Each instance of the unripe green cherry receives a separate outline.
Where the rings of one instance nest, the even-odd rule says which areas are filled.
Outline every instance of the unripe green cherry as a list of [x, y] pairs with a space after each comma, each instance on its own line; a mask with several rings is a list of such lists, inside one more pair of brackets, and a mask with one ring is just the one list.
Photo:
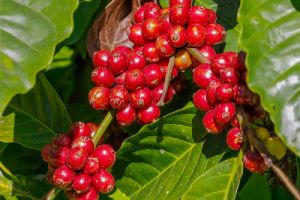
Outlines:
[[260, 126], [256, 127], [254, 131], [255, 131], [255, 134], [258, 139], [262, 141], [266, 141], [269, 137], [270, 139], [270, 135], [269, 132], [266, 128], [262, 127], [258, 127]]
[[286, 154], [287, 150], [284, 144], [280, 139], [281, 138], [275, 137], [271, 137], [267, 139], [265, 143], [265, 146], [269, 153], [275, 157], [279, 160], [283, 158]]

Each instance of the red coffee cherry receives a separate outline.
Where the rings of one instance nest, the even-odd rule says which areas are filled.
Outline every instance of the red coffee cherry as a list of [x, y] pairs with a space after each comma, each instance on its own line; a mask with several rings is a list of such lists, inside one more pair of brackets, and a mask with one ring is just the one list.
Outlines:
[[236, 128], [231, 128], [228, 132], [226, 138], [226, 143], [229, 148], [233, 150], [237, 150], [241, 149], [243, 142], [243, 135], [240, 129], [241, 128], [234, 127]]
[[97, 191], [101, 193], [102, 194], [106, 194], [111, 192], [114, 188], [115, 183], [114, 178], [109, 172], [103, 169], [102, 168], [99, 172], [92, 177], [92, 181], [93, 185]]
[[114, 74], [119, 74], [127, 70], [128, 64], [128, 62], [126, 54], [122, 53], [123, 52], [116, 51], [109, 56], [108, 61], [108, 69]]
[[250, 172], [255, 173], [262, 173], [268, 170], [268, 167], [264, 161], [264, 160], [257, 152], [253, 152], [250, 150], [249, 150], [244, 154], [243, 159], [243, 161], [244, 167], [250, 171]]
[[138, 117], [141, 123], [146, 124], [154, 122], [155, 120], [159, 118], [160, 114], [160, 109], [153, 101], [150, 106], [146, 108], [142, 109], [138, 111]]
[[75, 170], [79, 170], [84, 166], [86, 161], [87, 161], [88, 155], [88, 154], [85, 149], [83, 149], [79, 147], [74, 147], [76, 148], [72, 148], [69, 152], [68, 161], [67, 159], [67, 164], [71, 169]]
[[[152, 98], [152, 100], [156, 103], [158, 103], [159, 102], [161, 98], [163, 93], [164, 83], [161, 83], [161, 84], [155, 87], [151, 90]], [[166, 95], [164, 99], [164, 103], [166, 104], [172, 100], [175, 94], [175, 91], [171, 85], [170, 85], [167, 91]]]
[[143, 71], [142, 71], [138, 69], [133, 69], [135, 70], [131, 70], [127, 71], [125, 78], [125, 83], [124, 81], [125, 87], [129, 90], [130, 90], [134, 91], [139, 89], [143, 87], [144, 87], [145, 83], [145, 77]]
[[[160, 63], [157, 64], [162, 66], [160, 67], [163, 74], [163, 77], [166, 77], [166, 74], [168, 66], [167, 67], [168, 64], [167, 62], [167, 65], [163, 65]], [[171, 81], [172, 80], [177, 77], [179, 72], [178, 73], [178, 69], [174, 67], [172, 71], [171, 77]]]
[[209, 64], [200, 64], [200, 65], [196, 67], [193, 71], [193, 80], [195, 84], [201, 88], [205, 89], [206, 88], [214, 81], [218, 79], [217, 77], [211, 69], [211, 65]]
[[180, 4], [176, 4], [170, 7], [170, 12], [169, 17], [171, 24], [175, 25], [179, 25], [183, 26], [187, 23], [189, 16], [189, 11], [190, 5], [183, 4], [179, 3]]
[[73, 140], [71, 148], [73, 149], [74, 148], [79, 147], [85, 150], [89, 156], [93, 151], [94, 149], [94, 144], [91, 138], [91, 137], [84, 136], [80, 136], [80, 137], [73, 138], [75, 139]]
[[88, 190], [88, 192], [80, 194], [76, 194], [75, 197], [76, 195], [75, 199], [78, 200], [98, 200], [99, 198], [99, 194], [93, 186]]
[[90, 122], [86, 123], [86, 124], [90, 129], [91, 133], [91, 137], [93, 137], [95, 134], [99, 126], [97, 124]]
[[189, 13], [189, 25], [192, 24], [200, 24], [204, 26], [207, 26], [210, 22], [210, 12], [205, 8], [201, 6], [194, 6], [190, 8]]
[[187, 39], [187, 43], [191, 46], [198, 47], [202, 46], [205, 43], [206, 39], [206, 30], [202, 25], [198, 24], [192, 24], [188, 26], [186, 30]]
[[146, 62], [153, 63], [158, 62], [160, 59], [160, 57], [155, 47], [155, 43], [154, 42], [150, 42], [146, 44], [145, 44], [143, 48], [143, 52], [144, 58], [148, 61]]
[[118, 123], [122, 126], [128, 126], [133, 123], [136, 119], [137, 115], [135, 109], [130, 105], [132, 104], [129, 104], [124, 108], [116, 111], [116, 116]]
[[124, 86], [120, 85], [116, 85], [111, 89], [109, 98], [110, 100], [110, 104], [112, 108], [117, 109], [122, 109], [127, 106], [127, 105], [129, 101], [129, 94], [127, 90]]
[[122, 73], [116, 77], [115, 81], [117, 85], [124, 85], [125, 81], [125, 78], [127, 71], [126, 71]]
[[100, 51], [94, 52], [93, 57], [93, 65], [96, 67], [107, 67], [108, 65], [108, 58], [110, 55], [111, 54], [110, 51], [106, 50], [98, 50]]
[[167, 8], [165, 8], [161, 9], [160, 14], [160, 18], [162, 30], [162, 33], [166, 33], [164, 34], [168, 33], [169, 29], [170, 31], [171, 25], [169, 18], [169, 14], [170, 10], [168, 6]]
[[212, 46], [207, 45], [203, 45], [203, 46], [199, 48], [199, 52], [210, 61], [215, 57], [216, 53], [214, 49], [215, 48], [210, 47]]
[[235, 68], [230, 68], [227, 67], [223, 68], [220, 72], [220, 77], [222, 81], [222, 82], [227, 83], [234, 85], [236, 85], [238, 82], [240, 78], [239, 79], [239, 74], [233, 69]]
[[129, 29], [129, 33], [128, 37], [130, 41], [134, 43], [134, 45], [142, 46], [143, 45], [147, 42], [147, 40], [143, 35], [142, 30], [143, 24], [139, 23], [135, 24], [133, 24]]
[[176, 4], [178, 4], [181, 3], [179, 4], [191, 5], [192, 1], [191, 3], [191, 0], [170, 0], [170, 7]]
[[138, 90], [131, 93], [130, 96], [130, 101], [131, 105], [135, 108], [140, 109], [150, 106], [153, 97], [151, 96], [151, 92], [149, 88], [145, 87], [143, 88]]
[[109, 88], [101, 87], [95, 86], [97, 87], [93, 87], [90, 91], [88, 97], [90, 105], [96, 110], [105, 110], [109, 108], [110, 106], [109, 100], [110, 90]]
[[156, 39], [155, 44], [155, 46], [158, 54], [162, 57], [170, 57], [175, 51], [175, 50], [171, 45], [169, 40], [166, 35], [161, 35]]
[[206, 8], [206, 9], [209, 14], [209, 24], [217, 23], [216, 22], [217, 18], [216, 14], [213, 10]]
[[74, 122], [71, 127], [70, 132], [72, 138], [74, 138], [78, 137], [83, 136], [91, 137], [91, 132], [90, 127], [86, 124], [82, 122]]
[[82, 170], [83, 170], [83, 172], [91, 175], [96, 174], [100, 168], [99, 161], [97, 157], [88, 157], [88, 158]]
[[224, 27], [219, 24], [214, 23], [210, 23], [212, 24], [207, 25], [206, 30], [206, 43], [209, 45], [215, 45], [221, 43], [225, 40], [226, 35], [226, 31], [225, 31]]
[[215, 73], [220, 74], [221, 71], [226, 68], [230, 68], [232, 67], [231, 62], [228, 58], [227, 56], [222, 53], [223, 54], [218, 54], [214, 57], [212, 61], [211, 68]]
[[205, 89], [207, 90], [206, 93], [207, 98], [208, 102], [212, 105], [216, 105], [220, 102], [219, 101], [216, 96], [216, 90], [221, 84], [220, 80], [218, 79], [214, 79], [216, 80], [211, 81], [209, 86]]
[[157, 5], [150, 6], [149, 5], [145, 11], [144, 16], [144, 20], [154, 18], [159, 18], [160, 16], [160, 9], [161, 11], [160, 7], [156, 4]]
[[193, 102], [195, 106], [198, 110], [206, 112], [207, 111], [211, 110], [214, 107], [207, 101], [206, 94], [206, 90], [204, 89], [199, 89], [198, 91], [194, 93], [193, 98]]
[[72, 183], [74, 179], [75, 173], [69, 168], [65, 165], [62, 165], [55, 170], [53, 174], [53, 184], [57, 187], [63, 189], [72, 184]]
[[233, 99], [234, 94], [233, 87], [231, 84], [223, 84], [219, 85], [216, 89], [216, 97], [219, 101], [223, 102], [227, 102]]
[[143, 71], [144, 72], [144, 76], [147, 77], [145, 80], [146, 85], [149, 87], [153, 87], [159, 85], [163, 80], [163, 75], [161, 71], [160, 66], [156, 64], [150, 64], [146, 66]]
[[96, 148], [92, 154], [92, 156], [98, 158], [100, 168], [102, 169], [106, 169], [112, 167], [114, 163], [116, 158], [116, 154], [114, 150], [110, 145], [104, 144], [97, 147]]
[[222, 125], [226, 125], [227, 124], [232, 120], [236, 113], [236, 108], [234, 103], [230, 102], [226, 103], [222, 103], [215, 106], [213, 110], [214, 118], [215, 122]]
[[144, 21], [144, 17], [145, 11], [147, 8], [147, 6], [142, 6], [138, 8], [134, 15], [134, 19], [136, 23], [142, 23]]
[[128, 58], [128, 70], [138, 69], [141, 70], [147, 65], [147, 62], [145, 58], [137, 52], [133, 52]]
[[202, 121], [205, 128], [207, 132], [213, 134], [217, 134], [221, 132], [223, 128], [221, 125], [217, 124], [214, 120], [214, 115], [213, 110], [209, 110], [211, 111], [207, 111], [203, 117]]
[[253, 106], [259, 102], [259, 100], [258, 96], [251, 92], [247, 86], [243, 84], [239, 84], [235, 86], [234, 87], [234, 100], [237, 104], [242, 105], [249, 106]]
[[94, 69], [91, 74], [91, 79], [94, 84], [98, 86], [109, 87], [111, 87], [115, 82], [115, 78], [113, 74], [107, 68], [103, 67], [97, 67], [99, 68]]
[[48, 158], [49, 158], [49, 163], [52, 167], [56, 167], [55, 168], [65, 164], [67, 161], [69, 153], [69, 149], [67, 147], [63, 146], [58, 146], [57, 148], [53, 147]]
[[88, 191], [90, 189], [91, 185], [91, 178], [88, 174], [84, 173], [80, 173], [82, 174], [79, 174], [75, 176], [72, 184], [72, 188], [78, 193], [84, 193]]
[[235, 116], [231, 121], [230, 124], [232, 127], [240, 127], [238, 120], [239, 119]]
[[159, 19], [151, 18], [153, 19], [148, 19], [144, 21], [142, 28], [142, 32], [144, 37], [151, 40], [155, 39], [160, 35], [162, 30], [161, 23]]
[[224, 52], [223, 55], [227, 56], [228, 60], [229, 59], [231, 63], [231, 67], [237, 70], [238, 70], [239, 65], [238, 60], [238, 54], [235, 52], [227, 51], [229, 52]]
[[178, 48], [184, 46], [186, 43], [186, 33], [185, 28], [179, 25], [174, 25], [172, 26], [171, 26], [167, 34], [168, 40], [169, 38], [170, 43], [173, 47], [177, 47]]
[[132, 49], [128, 47], [123, 45], [120, 45], [116, 47], [115, 48], [111, 53], [113, 54], [116, 53], [122, 53], [126, 55], [127, 56], [128, 56], [132, 53]]
[[45, 144], [41, 150], [41, 155], [43, 160], [48, 163], [49, 161], [49, 157], [51, 153], [53, 146], [50, 144], [46, 144], [46, 146]]
[[59, 146], [64, 146], [68, 148], [69, 148], [72, 142], [72, 140], [69, 135], [65, 134], [59, 134], [55, 136], [52, 140], [52, 145]]

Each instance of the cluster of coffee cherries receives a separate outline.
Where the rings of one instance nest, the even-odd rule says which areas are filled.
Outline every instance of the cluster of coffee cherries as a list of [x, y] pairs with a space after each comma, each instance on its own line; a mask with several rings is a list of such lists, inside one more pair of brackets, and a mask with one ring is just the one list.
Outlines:
[[113, 176], [107, 169], [113, 166], [116, 157], [114, 149], [110, 145], [104, 144], [95, 147], [92, 138], [98, 128], [96, 124], [90, 123], [77, 122], [72, 125], [69, 134], [60, 134], [53, 138], [51, 144], [47, 144], [42, 148], [41, 153], [43, 160], [48, 163], [48, 169], [47, 176], [48, 182], [56, 187], [64, 190], [66, 195], [69, 199], [80, 200], [97, 200], [99, 197], [99, 193], [104, 194], [111, 192], [114, 188], [115, 181]]

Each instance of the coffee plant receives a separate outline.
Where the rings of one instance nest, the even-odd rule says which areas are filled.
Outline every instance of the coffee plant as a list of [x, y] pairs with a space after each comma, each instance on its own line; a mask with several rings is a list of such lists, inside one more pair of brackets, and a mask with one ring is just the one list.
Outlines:
[[242, 200], [255, 199], [271, 200], [300, 199], [300, 23], [300, 2], [296, 0], [153, 0], [62, 0], [58, 1], [44, 0], [23, 1], [19, 0], [0, 0], [0, 178], [0, 199], [63, 199], [86, 200], [106, 199], [121, 200], [157, 200], [236, 199]]

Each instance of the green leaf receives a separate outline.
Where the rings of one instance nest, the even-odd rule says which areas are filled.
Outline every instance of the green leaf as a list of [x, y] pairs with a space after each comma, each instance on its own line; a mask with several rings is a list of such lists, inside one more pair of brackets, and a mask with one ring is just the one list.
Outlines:
[[7, 147], [7, 143], [0, 142], [0, 154], [2, 154], [2, 153], [6, 148]]
[[182, 200], [192, 200], [202, 198], [206, 200], [213, 199], [211, 200], [220, 199], [234, 200], [236, 195], [239, 184], [243, 172], [242, 153], [241, 151], [237, 157], [231, 158], [221, 162], [208, 170], [197, 178], [183, 197]]
[[226, 151], [226, 147], [224, 135], [207, 135], [201, 121], [202, 117], [190, 103], [187, 107], [172, 113], [161, 118], [153, 124], [145, 126], [135, 135], [126, 140], [117, 154], [118, 158], [116, 165], [113, 169], [113, 173], [116, 178], [116, 184], [118, 188], [132, 199], [157, 199], [161, 200], [166, 199], [179, 199], [196, 178], [207, 171], [218, 163]]
[[[263, 107], [269, 112], [271, 119], [274, 123], [276, 132], [280, 138], [284, 140], [288, 147], [299, 156], [300, 154], [300, 139], [299, 135], [300, 129], [300, 66], [299, 58], [300, 46], [300, 12], [294, 8], [290, 1], [282, 0], [258, 0], [248, 1], [243, 0], [239, 12], [239, 16], [238, 20], [241, 26], [240, 45], [247, 53], [246, 63], [248, 68], [247, 79], [248, 85], [250, 89], [259, 94]], [[299, 0], [294, 4], [300, 5]]]
[[20, 0], [0, 0], [0, 45], [0, 83], [1, 87], [0, 98], [0, 117], [6, 106], [14, 95], [20, 93], [24, 93], [31, 89], [34, 85], [37, 72], [45, 68], [50, 62], [54, 53], [55, 46], [64, 39], [71, 33], [73, 25], [72, 15], [77, 5], [77, 0], [65, 0], [57, 1], [45, 0], [41, 1], [35, 0], [28, 1]]
[[101, 196], [101, 199], [106, 200], [130, 200], [130, 198], [123, 193], [117, 188], [115, 191], [107, 196]]
[[59, 50], [55, 55], [52, 62], [47, 68], [47, 70], [50, 70], [60, 68], [64, 68], [69, 66], [73, 64], [73, 60], [74, 50], [66, 46], [65, 46]]
[[49, 143], [51, 139], [55, 134], [67, 131], [71, 125], [71, 121], [64, 105], [55, 91], [49, 83], [43, 74], [39, 74], [34, 88], [26, 94], [22, 95], [17, 95], [8, 106], [4, 116], [1, 120], [0, 127], [0, 141], [7, 142], [15, 142], [20, 144], [25, 147], [38, 150], [45, 144]]

